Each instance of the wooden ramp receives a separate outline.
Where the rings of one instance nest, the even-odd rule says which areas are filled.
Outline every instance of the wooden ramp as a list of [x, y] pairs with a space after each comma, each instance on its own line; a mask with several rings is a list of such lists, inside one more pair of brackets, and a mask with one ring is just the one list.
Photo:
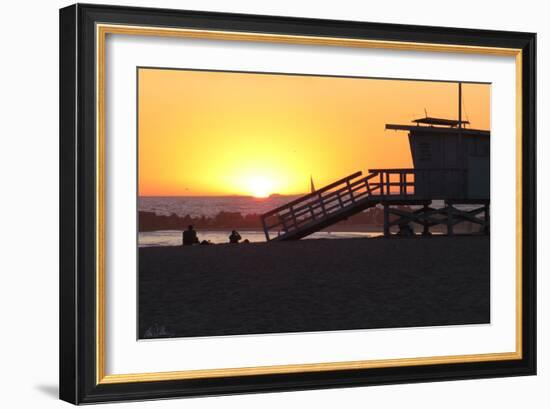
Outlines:
[[314, 192], [310, 193], [262, 215], [261, 218], [267, 241], [276, 240], [295, 240], [300, 239], [360, 212], [379, 203], [384, 191], [384, 185], [381, 177], [379, 182], [371, 181], [380, 174], [372, 170], [366, 177], [362, 177], [362, 172], [357, 172], [328, 185]]
[[[440, 224], [447, 225], [448, 234], [453, 234], [453, 225], [467, 220], [481, 226], [488, 235], [489, 224], [489, 199], [468, 199], [456, 195], [457, 189], [453, 188], [466, 170], [456, 168], [434, 169], [422, 169], [406, 168], [404, 169], [369, 169], [367, 176], [363, 176], [361, 172], [357, 172], [268, 212], [260, 216], [267, 241], [281, 240], [298, 240], [378, 204], [384, 205], [384, 235], [390, 235], [390, 227], [399, 224], [413, 222], [424, 226], [424, 232], [428, 235], [430, 227]], [[423, 206], [422, 208], [406, 214], [397, 207], [401, 205]], [[445, 205], [442, 209], [433, 209], [428, 205], [434, 200], [443, 200]], [[455, 208], [457, 204], [479, 205], [477, 209], [463, 210]], [[436, 180], [438, 185], [452, 187], [447, 190], [434, 188], [429, 181]], [[417, 189], [417, 181], [422, 182], [422, 189]], [[398, 218], [390, 221], [390, 215]]]

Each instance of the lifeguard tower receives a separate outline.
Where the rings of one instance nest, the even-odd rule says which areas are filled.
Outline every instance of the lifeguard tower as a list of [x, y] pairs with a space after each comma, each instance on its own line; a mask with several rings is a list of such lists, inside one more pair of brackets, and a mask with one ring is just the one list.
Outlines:
[[478, 225], [480, 234], [489, 234], [490, 174], [490, 131], [468, 128], [469, 122], [462, 120], [462, 84], [458, 83], [458, 119], [433, 118], [427, 115], [423, 118], [413, 120], [411, 124], [386, 124], [386, 130], [407, 131], [414, 168], [370, 169], [367, 176], [362, 177], [362, 171], [352, 174], [318, 190], [265, 213], [261, 218], [267, 241], [276, 240], [297, 240], [376, 205], [382, 205], [384, 209], [384, 235], [389, 236], [393, 227], [414, 224], [422, 226], [422, 235], [430, 235], [433, 226], [446, 226], [446, 234], [453, 236], [457, 223], [468, 222]]
[[429, 117], [413, 120], [414, 125], [406, 125], [386, 124], [386, 130], [407, 131], [415, 171], [415, 196], [428, 198], [457, 200], [466, 199], [489, 199], [490, 189], [489, 171], [490, 161], [490, 131], [464, 128], [468, 122], [461, 122], [453, 120]]

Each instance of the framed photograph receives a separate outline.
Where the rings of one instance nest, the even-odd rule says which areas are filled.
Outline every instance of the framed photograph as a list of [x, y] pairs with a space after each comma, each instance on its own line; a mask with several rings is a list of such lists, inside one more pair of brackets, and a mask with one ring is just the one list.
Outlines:
[[535, 69], [536, 35], [526, 33], [92, 5], [74, 5], [60, 10], [60, 237], [60, 399], [77, 404], [97, 402], [325, 388], [536, 374], [535, 281]]

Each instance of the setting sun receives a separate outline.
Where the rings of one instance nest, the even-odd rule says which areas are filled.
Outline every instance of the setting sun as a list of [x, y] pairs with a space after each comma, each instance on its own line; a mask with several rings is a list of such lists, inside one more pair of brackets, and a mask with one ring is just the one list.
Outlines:
[[272, 191], [274, 184], [270, 179], [265, 177], [259, 176], [253, 176], [246, 181], [246, 190], [248, 190], [253, 197], [260, 198], [265, 198], [274, 192]]

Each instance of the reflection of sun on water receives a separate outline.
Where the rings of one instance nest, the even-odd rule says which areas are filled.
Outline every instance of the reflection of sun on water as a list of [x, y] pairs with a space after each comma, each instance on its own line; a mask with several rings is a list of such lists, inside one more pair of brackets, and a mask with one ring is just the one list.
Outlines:
[[265, 198], [269, 196], [273, 191], [274, 185], [273, 181], [265, 177], [261, 176], [254, 176], [247, 179], [246, 182], [246, 190], [253, 196], [257, 198]]

